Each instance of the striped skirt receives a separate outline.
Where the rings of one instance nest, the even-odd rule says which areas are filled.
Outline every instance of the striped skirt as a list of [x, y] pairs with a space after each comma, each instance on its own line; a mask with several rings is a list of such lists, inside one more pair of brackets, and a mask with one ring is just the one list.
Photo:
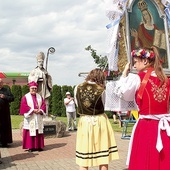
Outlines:
[[99, 114], [101, 115], [91, 116], [87, 115], [81, 116], [78, 123], [78, 127], [76, 143], [76, 163], [80, 166], [84, 167], [88, 167], [97, 166], [105, 164], [109, 164], [110, 161], [119, 158], [118, 154], [118, 150], [116, 144], [114, 136], [114, 133], [109, 120], [106, 114]]

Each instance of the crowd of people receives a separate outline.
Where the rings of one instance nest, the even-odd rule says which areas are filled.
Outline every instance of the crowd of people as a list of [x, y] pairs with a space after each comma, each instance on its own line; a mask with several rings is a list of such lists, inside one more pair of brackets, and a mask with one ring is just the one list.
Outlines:
[[[133, 129], [128, 149], [127, 160], [128, 170], [170, 170], [170, 139], [168, 130], [170, 129], [170, 116], [169, 112], [170, 102], [170, 80], [164, 73], [158, 51], [156, 47], [152, 47], [150, 48], [140, 48], [132, 51], [131, 55], [133, 62], [133, 69], [136, 69], [137, 73], [131, 73], [132, 66], [131, 63], [127, 63], [120, 79], [116, 81], [116, 85], [113, 91], [116, 96], [126, 101], [134, 101], [138, 109], [139, 117]], [[90, 71], [84, 82], [78, 85], [74, 89], [74, 97], [71, 97], [71, 92], [66, 92], [66, 97], [64, 100], [68, 123], [68, 131], [77, 130], [76, 147], [76, 163], [80, 166], [80, 170], [88, 170], [89, 167], [98, 166], [100, 170], [108, 170], [108, 166], [109, 162], [119, 158], [118, 150], [114, 136], [114, 132], [109, 120], [105, 112], [105, 88], [106, 78], [102, 69], [97, 68]], [[43, 122], [43, 118], [47, 116], [45, 99], [38, 93], [38, 83], [34, 81], [28, 82], [29, 88], [29, 92], [22, 97], [20, 108], [20, 114], [24, 116], [23, 133], [23, 149], [28, 149], [28, 152], [38, 151], [42, 151], [44, 147]], [[13, 101], [14, 98], [9, 89], [3, 87], [3, 82], [0, 78], [0, 116], [6, 119], [6, 121], [0, 120], [0, 145], [6, 147], [8, 143], [12, 143], [12, 137], [9, 107], [9, 103]], [[77, 125], [76, 123], [76, 110], [80, 117]], [[8, 134], [1, 131], [4, 127], [8, 130]]]

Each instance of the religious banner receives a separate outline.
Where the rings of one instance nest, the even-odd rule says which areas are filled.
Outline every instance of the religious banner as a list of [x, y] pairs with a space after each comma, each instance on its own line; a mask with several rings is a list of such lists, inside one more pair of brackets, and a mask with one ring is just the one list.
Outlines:
[[131, 59], [130, 54], [132, 50], [137, 48], [144, 47], [148, 47], [155, 46], [158, 48], [161, 58], [163, 67], [165, 72], [169, 75], [170, 67], [170, 57], [169, 40], [170, 18], [170, 0], [105, 0], [106, 15], [108, 18], [110, 23], [106, 27], [108, 31], [108, 35], [107, 39], [108, 45], [106, 51], [108, 59], [109, 70], [112, 71], [118, 71], [116, 70], [122, 71], [125, 65], [128, 61], [132, 62]]
[[110, 22], [106, 27], [108, 30], [108, 48], [106, 52], [108, 57], [109, 69], [111, 71], [116, 71], [118, 70], [118, 66], [117, 64], [118, 60], [119, 42], [120, 35], [119, 32], [119, 24], [121, 19], [124, 14], [126, 8], [126, 4], [127, 0], [107, 0], [105, 1], [106, 7], [106, 16], [109, 18]]
[[[131, 72], [136, 72], [133, 69], [133, 62], [131, 58], [131, 52], [133, 49], [156, 46], [160, 54], [161, 59], [164, 71], [168, 75], [170, 75], [170, 57], [169, 40], [170, 18], [170, 0], [109, 0], [105, 0], [106, 8], [106, 15], [109, 19], [110, 23], [106, 27], [108, 31], [108, 47], [106, 51], [108, 59], [109, 71], [117, 71], [122, 72], [127, 62], [131, 62], [132, 67]], [[106, 81], [106, 99], [105, 110], [115, 111], [124, 110], [135, 110], [135, 106], [134, 101], [127, 102], [115, 96], [112, 89], [116, 86], [116, 80], [113, 78]]]
[[159, 52], [162, 62], [163, 68], [168, 70], [169, 66], [169, 61], [168, 57], [169, 51], [169, 45], [168, 32], [167, 21], [168, 21], [165, 13], [156, 2], [157, 1], [147, 0], [137, 0], [130, 4], [128, 9], [127, 10], [127, 20], [129, 27], [128, 26], [126, 27], [129, 34], [129, 42], [130, 42], [129, 46], [129, 50], [131, 51], [135, 49], [144, 47], [149, 48], [153, 47], [151, 46], [156, 46]]

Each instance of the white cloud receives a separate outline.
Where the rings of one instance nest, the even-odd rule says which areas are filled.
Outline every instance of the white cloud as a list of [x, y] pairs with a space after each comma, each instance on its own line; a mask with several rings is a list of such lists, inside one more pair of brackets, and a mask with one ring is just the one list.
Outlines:
[[75, 85], [83, 81], [83, 79], [78, 77], [79, 72], [86, 72], [96, 67], [96, 66], [89, 52], [84, 49], [89, 45], [98, 51], [96, 53], [105, 55], [106, 45], [107, 31], [105, 27], [108, 23], [107, 17], [105, 15], [104, 3], [100, 0], [96, 1], [88, 0], [84, 1], [76, 0], [73, 1], [67, 0], [58, 1], [54, 0], [16, 0], [13, 2], [10, 0], [0, 1], [0, 34], [1, 44], [0, 48], [1, 62], [0, 67], [2, 72], [30, 72], [36, 65], [36, 55], [39, 51], [43, 51], [46, 54], [49, 47], [53, 46], [56, 50], [55, 54], [49, 56], [48, 66], [48, 70], [53, 79], [53, 84], [64, 85]]

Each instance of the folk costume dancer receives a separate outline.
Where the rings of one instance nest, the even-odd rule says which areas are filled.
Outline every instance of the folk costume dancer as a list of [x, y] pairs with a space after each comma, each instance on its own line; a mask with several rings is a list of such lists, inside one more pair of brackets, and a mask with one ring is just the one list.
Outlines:
[[78, 124], [77, 130], [76, 151], [76, 163], [80, 166], [80, 170], [88, 170], [89, 167], [95, 166], [99, 166], [99, 170], [108, 170], [108, 166], [109, 162], [115, 159], [119, 158], [113, 130], [107, 116], [104, 112], [104, 104], [105, 92], [104, 88], [105, 84], [105, 75], [101, 69], [93, 69], [89, 74], [86, 79], [84, 83], [77, 85], [74, 92], [75, 96], [75, 101], [78, 107], [78, 114], [80, 114], [80, 118]]
[[113, 89], [116, 95], [124, 100], [128, 101], [132, 101], [135, 99], [139, 109], [139, 118], [133, 129], [132, 133], [129, 147], [129, 151], [127, 160], [128, 170], [169, 170], [170, 168], [170, 131], [170, 116], [169, 112], [170, 108], [170, 79], [164, 74], [157, 48], [156, 47], [149, 48], [134, 50], [130, 53], [133, 59], [134, 67], [138, 72], [138, 74], [129, 73], [130, 63], [126, 65], [121, 78], [117, 83], [117, 86]]

